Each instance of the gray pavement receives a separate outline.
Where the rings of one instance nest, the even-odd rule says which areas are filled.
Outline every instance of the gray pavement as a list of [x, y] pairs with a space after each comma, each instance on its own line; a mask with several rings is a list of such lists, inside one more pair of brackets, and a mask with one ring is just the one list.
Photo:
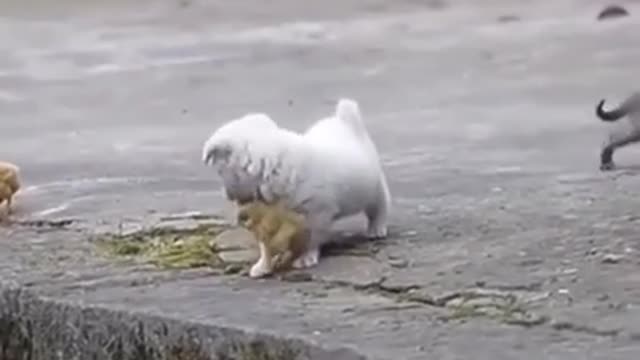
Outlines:
[[[17, 219], [75, 219], [71, 227], [50, 232], [19, 225], [0, 227], [0, 277], [47, 299], [152, 316], [280, 339], [298, 338], [316, 349], [308, 357], [356, 358], [357, 353], [372, 359], [635, 359], [640, 351], [640, 284], [638, 248], [640, 146], [620, 150], [615, 159], [622, 169], [606, 175], [598, 171], [598, 149], [611, 126], [600, 123], [592, 114], [596, 102], [604, 96], [614, 104], [636, 89], [640, 67], [638, 4], [625, 0], [632, 17], [606, 22], [594, 21], [605, 1], [394, 1], [297, 2], [292, 0], [227, 2], [219, 1], [24, 1], [12, 0], [0, 4], [0, 158], [20, 165], [25, 187], [16, 200]], [[394, 200], [390, 239], [358, 245], [366, 256], [332, 250], [304, 283], [283, 279], [254, 281], [238, 276], [214, 276], [208, 271], [164, 272], [115, 264], [94, 256], [88, 237], [99, 231], [152, 222], [161, 214], [226, 212], [216, 175], [200, 163], [200, 145], [217, 126], [249, 111], [266, 111], [282, 125], [299, 131], [330, 111], [340, 95], [357, 99], [383, 158]], [[536, 321], [525, 322], [487, 316], [454, 316], [439, 298], [471, 288], [511, 295]], [[346, 222], [340, 229], [357, 232], [363, 224], [361, 220]], [[502, 15], [518, 15], [516, 22], [498, 22]], [[326, 349], [350, 348], [337, 355]]]

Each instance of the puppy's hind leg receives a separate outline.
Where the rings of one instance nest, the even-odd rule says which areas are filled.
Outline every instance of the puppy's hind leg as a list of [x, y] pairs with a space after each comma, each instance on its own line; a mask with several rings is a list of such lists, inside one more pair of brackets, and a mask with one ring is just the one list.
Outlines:
[[371, 239], [382, 238], [387, 236], [387, 232], [388, 213], [389, 211], [391, 198], [387, 183], [384, 174], [381, 174], [378, 187], [378, 192], [375, 201], [364, 210], [368, 221], [367, 237]]

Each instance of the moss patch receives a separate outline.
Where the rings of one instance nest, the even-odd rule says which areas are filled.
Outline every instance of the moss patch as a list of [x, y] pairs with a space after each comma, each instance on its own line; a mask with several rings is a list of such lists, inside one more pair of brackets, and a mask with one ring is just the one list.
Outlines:
[[468, 318], [483, 317], [493, 319], [503, 323], [528, 327], [544, 324], [548, 319], [543, 316], [539, 316], [528, 311], [523, 303], [519, 302], [517, 297], [511, 294], [494, 294], [469, 291], [458, 293], [456, 297], [450, 299], [445, 306], [451, 310], [451, 314], [445, 317], [448, 320], [463, 320]]
[[99, 250], [107, 256], [136, 260], [153, 264], [164, 269], [183, 269], [205, 267], [224, 267], [224, 263], [219, 256], [219, 249], [217, 249], [213, 240], [229, 226], [217, 224], [200, 224], [193, 228], [184, 229], [171, 227], [160, 227], [141, 230], [127, 234], [107, 234], [97, 237], [96, 242]]
[[294, 360], [298, 359], [302, 352], [285, 344], [268, 344], [263, 341], [257, 340], [249, 342], [234, 342], [226, 343], [220, 350], [216, 352], [216, 359], [223, 360]]

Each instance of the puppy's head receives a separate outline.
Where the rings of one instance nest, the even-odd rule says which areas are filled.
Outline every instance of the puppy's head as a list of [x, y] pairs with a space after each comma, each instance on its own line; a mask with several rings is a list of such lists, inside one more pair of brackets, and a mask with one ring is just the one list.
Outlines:
[[207, 165], [215, 166], [221, 164], [232, 162], [232, 157], [244, 156], [247, 151], [247, 145], [262, 140], [265, 135], [278, 129], [277, 125], [268, 115], [261, 113], [250, 113], [242, 117], [232, 120], [215, 130], [205, 142], [202, 149], [202, 161]]

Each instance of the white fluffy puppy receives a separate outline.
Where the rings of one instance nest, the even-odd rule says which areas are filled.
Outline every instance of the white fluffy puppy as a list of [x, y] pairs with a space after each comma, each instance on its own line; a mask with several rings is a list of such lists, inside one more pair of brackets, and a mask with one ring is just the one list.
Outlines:
[[358, 104], [351, 99], [342, 99], [338, 102], [334, 115], [318, 121], [305, 132], [300, 134], [281, 128], [265, 114], [252, 114], [233, 120], [216, 130], [204, 144], [202, 158], [205, 163], [214, 166], [222, 178], [228, 199], [242, 203], [258, 199], [271, 204], [281, 199], [291, 209], [305, 215], [310, 232], [310, 237], [306, 252], [293, 263], [298, 268], [315, 266], [319, 261], [320, 247], [330, 239], [331, 226], [333, 222], [348, 216], [364, 213], [368, 220], [367, 237], [378, 238], [387, 236], [387, 218], [391, 197], [376, 147], [370, 138], [362, 118]]

